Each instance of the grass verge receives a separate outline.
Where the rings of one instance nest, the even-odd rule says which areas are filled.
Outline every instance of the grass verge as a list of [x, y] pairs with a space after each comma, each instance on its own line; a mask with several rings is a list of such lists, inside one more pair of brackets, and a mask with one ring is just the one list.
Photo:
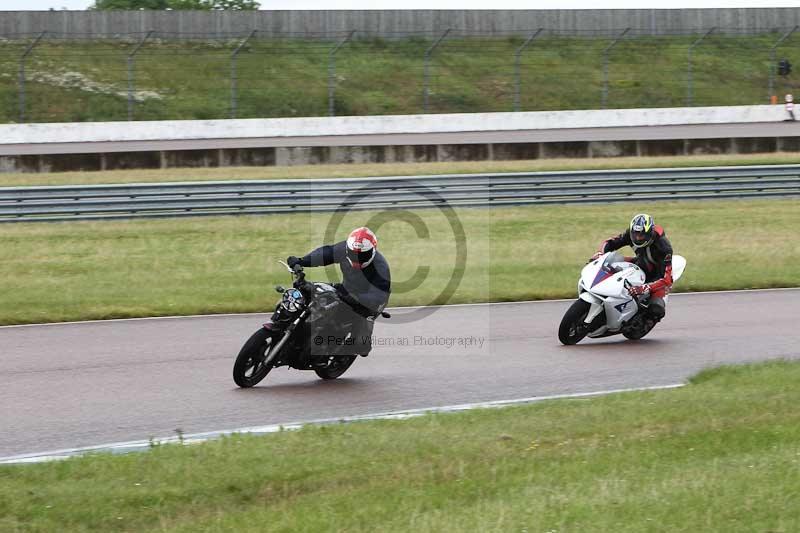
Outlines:
[[[265, 311], [272, 308], [277, 296], [268, 287], [289, 280], [275, 260], [304, 253], [323, 242], [329, 229], [336, 239], [344, 239], [351, 228], [366, 224], [378, 231], [382, 250], [392, 266], [393, 290], [390, 305], [416, 305], [573, 297], [580, 268], [602, 240], [623, 230], [633, 212], [648, 211], [665, 227], [676, 252], [689, 258], [686, 274], [675, 287], [679, 291], [689, 291], [800, 286], [800, 239], [793, 230], [800, 222], [796, 200], [765, 200], [761, 201], [704, 201], [603, 206], [544, 206], [496, 209], [459, 209], [454, 212], [465, 233], [466, 262], [456, 264], [457, 248], [448, 220], [439, 210], [351, 212], [339, 223], [330, 214], [228, 217], [140, 221], [2, 225], [0, 256], [0, 324], [231, 312]], [[452, 294], [441, 294], [455, 273], [464, 277]], [[335, 269], [310, 273], [310, 279], [337, 279]], [[417, 216], [424, 230], [419, 235], [408, 222]]]
[[241, 180], [342, 178], [468, 173], [598, 170], [746, 165], [800, 164], [800, 153], [764, 153], [759, 154], [674, 156], [668, 157], [630, 157], [591, 159], [557, 159], [506, 161], [415, 163], [379, 163], [361, 164], [307, 165], [288, 167], [235, 167], [151, 169], [50, 173], [10, 173], [0, 174], [0, 186], [76, 185], [186, 181]]
[[147, 453], [122, 456], [99, 455], [48, 464], [0, 467], [0, 531], [436, 531], [631, 531], [797, 531], [800, 527], [800, 414], [799, 363], [778, 362], [716, 370], [701, 375], [684, 389], [620, 394], [592, 399], [551, 401], [533, 405], [430, 416], [403, 421], [379, 421], [309, 428], [262, 437], [236, 435], [193, 447], [159, 446]]

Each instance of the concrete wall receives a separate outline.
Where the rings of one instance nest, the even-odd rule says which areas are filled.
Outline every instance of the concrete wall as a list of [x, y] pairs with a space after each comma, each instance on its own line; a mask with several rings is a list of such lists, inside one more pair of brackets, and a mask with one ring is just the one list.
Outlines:
[[308, 165], [306, 164], [507, 160], [571, 157], [576, 158], [800, 151], [800, 125], [789, 118], [784, 106], [739, 106], [731, 107], [610, 110], [365, 117], [320, 117], [314, 118], [98, 123], [72, 123], [0, 125], [0, 172], [31, 172], [84, 171], [141, 168]]
[[717, 27], [723, 31], [767, 32], [777, 28], [790, 28], [800, 23], [800, 8], [725, 8], [717, 9], [557, 10], [402, 10], [314, 11], [198, 12], [162, 11], [42, 11], [0, 12], [0, 35], [47, 32], [112, 35], [152, 30], [170, 33], [193, 33], [200, 37], [213, 37], [259, 29], [264, 36], [290, 32], [303, 34], [341, 32], [360, 30], [389, 35], [423, 31], [440, 32], [448, 28], [490, 34], [514, 32], [526, 33], [530, 30], [542, 27], [562, 32], [606, 32], [630, 27], [651, 34], [665, 34], [692, 31]]
[[97, 171], [101, 170], [216, 167], [237, 166], [287, 166], [325, 164], [476, 161], [525, 160], [557, 158], [593, 158], [721, 154], [739, 154], [800, 151], [800, 136], [792, 137], [687, 139], [647, 140], [624, 141], [511, 143], [479, 144], [356, 146], [284, 147], [204, 150], [179, 150], [112, 153], [56, 154], [0, 156], [0, 173], [26, 172]]
[[545, 140], [610, 140], [677, 137], [663, 128], [698, 127], [707, 130], [694, 136], [718, 136], [715, 126], [725, 127], [725, 137], [748, 136], [730, 132], [727, 128], [771, 123], [778, 137], [788, 115], [782, 105], [755, 105], [677, 108], [652, 108], [603, 110], [444, 114], [380, 116], [281, 118], [265, 119], [60, 123], [0, 124], [0, 155], [51, 153], [58, 149], [73, 152], [107, 152], [111, 143], [117, 151], [147, 150], [150, 145], [183, 143], [188, 148], [230, 148], [322, 145], [326, 146], [411, 144], [408, 139], [421, 137], [425, 144], [442, 144], [441, 138], [455, 138], [465, 143], [486, 144], [485, 135], [493, 135], [493, 141], [511, 142], [523, 136], [538, 136]]

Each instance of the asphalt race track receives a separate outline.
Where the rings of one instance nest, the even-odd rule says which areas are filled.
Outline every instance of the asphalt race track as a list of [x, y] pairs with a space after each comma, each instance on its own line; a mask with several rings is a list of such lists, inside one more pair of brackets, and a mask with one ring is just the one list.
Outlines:
[[[358, 360], [343, 378], [325, 383], [312, 373], [277, 368], [255, 389], [239, 390], [230, 378], [233, 361], [245, 339], [260, 326], [263, 316], [253, 315], [117, 321], [0, 328], [0, 457], [83, 446], [174, 435], [176, 428], [188, 433], [428, 407], [546, 395], [672, 384], [683, 381], [702, 367], [780, 357], [800, 358], [796, 317], [800, 314], [800, 289], [781, 290], [674, 295], [669, 302], [667, 318], [645, 339], [635, 343], [618, 336], [562, 347], [556, 337], [557, 326], [570, 301], [440, 307], [425, 320], [409, 323], [380, 322], [374, 331], [380, 342], [369, 358]], [[396, 310], [398, 317], [410, 310]]]

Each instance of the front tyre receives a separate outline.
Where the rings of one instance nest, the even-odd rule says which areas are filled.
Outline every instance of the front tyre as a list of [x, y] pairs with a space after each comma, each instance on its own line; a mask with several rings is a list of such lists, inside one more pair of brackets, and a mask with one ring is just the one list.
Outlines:
[[563, 317], [559, 327], [558, 336], [561, 343], [565, 345], [572, 345], [576, 344], [585, 337], [590, 330], [584, 322], [589, 312], [591, 305], [582, 299], [578, 299], [572, 304]]
[[266, 359], [272, 346], [273, 337], [265, 328], [261, 328], [252, 335], [241, 349], [236, 359], [233, 369], [233, 378], [235, 382], [239, 387], [246, 388], [252, 387], [264, 379], [273, 366], [265, 364]]
[[332, 380], [341, 376], [353, 363], [357, 357], [355, 354], [351, 356], [342, 356], [335, 358], [325, 367], [315, 369], [315, 373], [321, 378], [325, 380]]

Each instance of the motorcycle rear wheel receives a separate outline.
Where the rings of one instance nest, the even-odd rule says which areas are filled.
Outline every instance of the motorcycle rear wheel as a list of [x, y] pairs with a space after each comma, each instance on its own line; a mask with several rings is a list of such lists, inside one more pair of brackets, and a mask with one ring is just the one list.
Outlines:
[[643, 338], [656, 326], [654, 322], [650, 327], [646, 327], [632, 331], [627, 331], [622, 333], [624, 337], [630, 340], [639, 340]]
[[326, 367], [315, 369], [315, 373], [321, 378], [325, 380], [332, 380], [338, 378], [348, 370], [358, 356], [353, 355], [351, 356], [344, 356], [334, 359], [334, 361]]
[[261, 328], [252, 335], [241, 349], [236, 359], [233, 369], [233, 378], [235, 382], [239, 387], [246, 388], [253, 387], [265, 378], [272, 368], [272, 365], [266, 365], [264, 362], [268, 356], [271, 348], [273, 338], [265, 328]]
[[579, 299], [572, 304], [563, 317], [559, 327], [558, 334], [559, 340], [565, 345], [575, 345], [589, 333], [589, 327], [582, 327], [591, 307], [589, 303], [583, 300]]

